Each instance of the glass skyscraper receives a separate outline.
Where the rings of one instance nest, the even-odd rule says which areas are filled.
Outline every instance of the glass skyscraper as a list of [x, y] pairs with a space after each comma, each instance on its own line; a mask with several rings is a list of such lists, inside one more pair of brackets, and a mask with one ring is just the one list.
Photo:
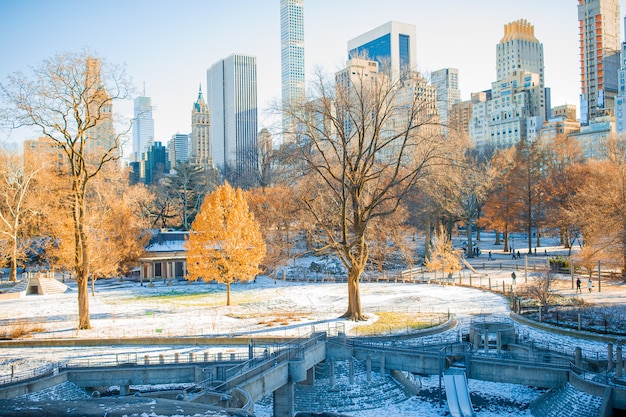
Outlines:
[[[304, 54], [304, 27], [303, 0], [281, 0], [280, 5], [281, 31], [281, 68], [282, 102], [283, 108], [289, 108], [291, 105], [305, 102], [305, 77]], [[290, 119], [287, 112], [283, 112], [283, 132], [293, 132]], [[287, 134], [285, 140], [290, 141], [291, 135]]]
[[351, 40], [348, 43], [349, 58], [362, 58], [376, 61], [381, 67], [381, 71], [386, 72], [390, 72], [397, 75], [403, 72], [415, 70], [417, 65], [416, 58], [416, 29], [414, 25], [391, 21]]
[[140, 161], [143, 153], [147, 150], [149, 146], [154, 140], [154, 122], [152, 112], [151, 98], [149, 97], [141, 96], [134, 99], [134, 117], [132, 122], [133, 134], [132, 161]]
[[257, 167], [257, 136], [258, 132], [257, 85], [256, 57], [234, 54], [217, 62], [207, 71], [207, 97], [208, 105], [211, 111], [210, 124], [211, 152], [213, 163], [221, 171], [227, 170], [243, 183], [247, 183], [248, 176], [253, 174]]

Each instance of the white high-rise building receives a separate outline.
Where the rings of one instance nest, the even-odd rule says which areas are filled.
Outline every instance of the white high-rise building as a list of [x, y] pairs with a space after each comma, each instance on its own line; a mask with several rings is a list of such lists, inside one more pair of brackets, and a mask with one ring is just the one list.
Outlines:
[[416, 50], [416, 27], [410, 24], [391, 21], [353, 39], [348, 42], [348, 49], [349, 57], [354, 58], [361, 58], [376, 61], [381, 66], [380, 71], [397, 75], [402, 72], [413, 71], [417, 69]]
[[213, 163], [218, 169], [230, 171], [243, 184], [257, 168], [257, 144], [258, 126], [256, 57], [234, 54], [217, 62], [207, 72], [207, 97], [211, 115], [210, 135], [211, 139], [211, 152]]
[[457, 68], [445, 68], [433, 72], [431, 75], [431, 84], [436, 88], [437, 94], [437, 107], [442, 127], [442, 131], [445, 135], [448, 132], [449, 116], [453, 105], [461, 101], [461, 93], [459, 87], [459, 73]]
[[142, 155], [148, 148], [150, 144], [154, 141], [154, 119], [153, 121], [151, 97], [140, 96], [134, 99], [134, 117], [132, 123], [133, 131], [132, 161], [141, 161]]
[[506, 148], [517, 145], [520, 140], [532, 141], [539, 138], [539, 132], [546, 118], [546, 89], [543, 82], [544, 67], [543, 62], [543, 45], [534, 37], [534, 27], [523, 19], [504, 25], [504, 36], [497, 45], [497, 81], [493, 82], [489, 95], [484, 102], [473, 103], [469, 131], [471, 144], [477, 147]]
[[515, 21], [504, 25], [504, 36], [498, 44], [496, 48], [497, 52], [497, 80], [504, 80], [512, 77], [516, 77], [520, 71], [526, 71], [532, 73], [538, 74], [539, 100], [539, 112], [533, 116], [546, 118], [546, 105], [544, 73], [544, 61], [543, 44], [538, 41], [534, 34], [534, 26], [524, 19]]
[[578, 0], [578, 15], [580, 35], [580, 67], [581, 81], [580, 114], [581, 125], [587, 125], [593, 123], [596, 118], [613, 114], [615, 97], [618, 91], [618, 80], [620, 41], [620, 13], [619, 0]]
[[198, 97], [192, 108], [192, 129], [190, 137], [191, 143], [191, 148], [190, 157], [193, 163], [199, 166], [206, 167], [212, 167], [210, 133], [210, 111], [203, 97], [201, 87], [199, 87]]
[[[304, 32], [304, 0], [281, 0], [280, 5], [281, 31], [281, 68], [282, 102], [283, 108], [286, 109], [293, 105], [305, 102], [305, 95]], [[294, 132], [294, 127], [287, 112], [283, 112], [282, 124], [284, 132], [290, 133]], [[292, 141], [293, 135], [287, 134], [285, 138], [286, 141]]]

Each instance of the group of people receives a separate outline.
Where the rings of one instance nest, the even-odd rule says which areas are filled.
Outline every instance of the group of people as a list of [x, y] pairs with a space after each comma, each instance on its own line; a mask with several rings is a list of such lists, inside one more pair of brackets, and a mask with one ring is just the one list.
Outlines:
[[[580, 277], [577, 277], [576, 284], [576, 293], [582, 293], [581, 284], [582, 283]], [[589, 278], [587, 282], [587, 287], [589, 292], [592, 292], [592, 290], [594, 286], [593, 282], [591, 278]]]

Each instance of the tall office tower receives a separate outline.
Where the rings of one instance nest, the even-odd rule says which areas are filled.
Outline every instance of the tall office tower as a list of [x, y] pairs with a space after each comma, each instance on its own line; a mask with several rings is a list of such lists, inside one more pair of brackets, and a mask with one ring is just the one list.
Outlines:
[[[619, 87], [615, 101], [615, 131], [619, 134], [626, 132], [626, 41], [621, 42], [621, 51], [620, 68], [618, 74]], [[624, 19], [624, 26], [625, 40], [626, 38], [626, 16]]]
[[192, 117], [192, 128], [190, 140], [191, 146], [190, 158], [194, 164], [207, 168], [212, 166], [210, 134], [210, 113], [209, 108], [203, 97], [201, 87], [199, 87], [199, 91], [197, 99], [193, 105], [191, 119]]
[[87, 132], [87, 140], [85, 146], [85, 151], [87, 155], [92, 155], [97, 162], [105, 152], [111, 152], [119, 156], [119, 150], [117, 140], [117, 136], [113, 124], [113, 115], [112, 102], [101, 80], [101, 64], [99, 59], [89, 57], [86, 63], [86, 74], [85, 78], [86, 86], [86, 95], [90, 95], [89, 100], [92, 114], [100, 112], [100, 118], [95, 126]]
[[445, 68], [433, 72], [431, 75], [431, 84], [436, 88], [437, 94], [437, 107], [442, 125], [442, 133], [447, 134], [450, 123], [450, 113], [453, 105], [460, 102], [461, 95], [459, 87], [458, 69], [454, 68]]
[[145, 97], [145, 91], [143, 96], [139, 96], [134, 99], [134, 117], [132, 121], [133, 133], [132, 160], [135, 161], [140, 161], [142, 153], [146, 151], [148, 147], [154, 140], [154, 121], [152, 115], [152, 106], [150, 97]]
[[620, 37], [620, 30], [619, 21], [620, 17], [619, 0], [578, 0], [578, 14], [580, 37], [580, 67], [581, 81], [580, 114], [581, 125], [587, 125], [594, 122], [596, 118], [613, 114], [614, 102], [617, 91], [617, 76], [619, 65]]
[[378, 62], [381, 67], [381, 71], [395, 75], [417, 69], [416, 50], [416, 29], [414, 25], [392, 21], [387, 23], [353, 39], [348, 42], [349, 58], [362, 58]]
[[[304, 53], [304, 25], [303, 4], [304, 0], [281, 0], [280, 5], [281, 29], [281, 73], [282, 95], [282, 107], [286, 109], [305, 101], [305, 76]], [[285, 142], [293, 142], [294, 138], [293, 132], [295, 131], [294, 127], [288, 112], [283, 112], [282, 120], [283, 130], [286, 134], [284, 138]]]
[[504, 25], [504, 36], [497, 45], [497, 80], [504, 80], [516, 75], [519, 71], [526, 71], [540, 75], [539, 76], [540, 99], [539, 97], [540, 108], [539, 113], [534, 115], [545, 119], [547, 115], [546, 110], [546, 106], [544, 72], [544, 63], [543, 44], [536, 39], [534, 33], [534, 26], [525, 20], [521, 19]]
[[207, 71], [207, 94], [211, 117], [210, 133], [211, 141], [211, 153], [213, 162], [223, 173], [227, 172], [241, 186], [250, 184], [252, 176], [256, 175], [258, 158], [257, 143], [258, 126], [256, 57], [234, 54], [217, 62]]
[[167, 152], [170, 168], [175, 168], [179, 164], [183, 164], [188, 161], [189, 153], [189, 135], [185, 134], [175, 133], [171, 138], [167, 146]]

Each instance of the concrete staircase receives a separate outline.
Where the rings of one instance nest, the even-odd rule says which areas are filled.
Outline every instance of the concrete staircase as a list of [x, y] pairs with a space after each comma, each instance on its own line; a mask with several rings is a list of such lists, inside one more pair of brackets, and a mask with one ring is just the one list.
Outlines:
[[74, 400], [91, 398], [85, 391], [73, 383], [68, 381], [43, 390], [31, 393], [16, 397], [18, 399], [33, 401], [64, 400]]
[[10, 288], [0, 294], [0, 300], [18, 299], [24, 296], [27, 292], [29, 284], [29, 278], [24, 278], [18, 282]]
[[399, 403], [409, 398], [409, 394], [389, 375], [383, 376], [376, 372], [371, 372], [371, 381], [367, 381], [367, 377], [363, 363], [355, 361], [355, 369], [354, 384], [350, 385], [349, 376], [349, 361], [341, 361], [335, 363], [334, 385], [330, 386], [328, 369], [329, 363], [325, 362], [316, 367], [316, 382], [313, 386], [296, 384], [295, 389], [295, 411], [323, 412], [321, 411], [346, 412], [381, 407], [382, 405]]
[[578, 390], [568, 383], [558, 389], [550, 391], [536, 400], [530, 405], [530, 409], [534, 416], [551, 417], [598, 417], [602, 403], [602, 398], [585, 393]]
[[68, 286], [53, 278], [38, 278], [39, 284], [39, 294], [43, 295], [58, 294], [64, 293], [68, 290]]

